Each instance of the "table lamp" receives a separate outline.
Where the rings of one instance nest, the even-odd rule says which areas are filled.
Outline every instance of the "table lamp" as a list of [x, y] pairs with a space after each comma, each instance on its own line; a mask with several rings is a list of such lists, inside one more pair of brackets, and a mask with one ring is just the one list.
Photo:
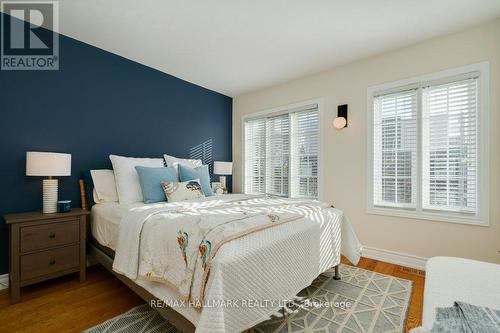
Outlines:
[[226, 175], [232, 175], [232, 162], [216, 161], [214, 161], [214, 174], [216, 175], [220, 175], [220, 182], [222, 187], [226, 189]]
[[43, 179], [43, 213], [57, 213], [58, 189], [58, 180], [51, 177], [62, 176], [71, 176], [71, 154], [44, 152], [26, 152], [26, 176], [41, 176], [48, 177], [47, 179]]

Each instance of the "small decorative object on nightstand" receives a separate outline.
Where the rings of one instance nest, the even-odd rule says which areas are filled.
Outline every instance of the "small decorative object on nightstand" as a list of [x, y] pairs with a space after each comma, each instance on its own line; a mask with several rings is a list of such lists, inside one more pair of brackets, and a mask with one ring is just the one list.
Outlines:
[[20, 298], [20, 287], [25, 286], [74, 272], [79, 272], [79, 278], [82, 283], [86, 278], [86, 229], [85, 218], [90, 212], [82, 209], [73, 209], [69, 212], [65, 213], [44, 214], [40, 212], [33, 212], [8, 215], [4, 216], [6, 223], [10, 228], [10, 294], [12, 303], [17, 303]]
[[212, 182], [212, 188], [213, 192], [217, 195], [221, 195], [224, 194], [224, 188], [223, 188], [221, 183], [219, 182]]

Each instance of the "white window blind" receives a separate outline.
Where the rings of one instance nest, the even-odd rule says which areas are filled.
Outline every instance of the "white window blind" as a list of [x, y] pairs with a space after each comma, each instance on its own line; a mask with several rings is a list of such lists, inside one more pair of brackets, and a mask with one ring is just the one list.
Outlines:
[[266, 154], [266, 124], [265, 119], [256, 119], [245, 122], [245, 183], [245, 193], [253, 194], [265, 192], [265, 184], [266, 162], [265, 158]]
[[423, 114], [422, 118], [423, 130], [423, 147], [423, 208], [428, 209], [475, 213], [477, 208], [478, 161], [477, 142], [477, 79], [473, 78], [455, 82], [432, 86], [423, 89]]
[[291, 197], [317, 198], [318, 194], [318, 167], [319, 145], [319, 120], [317, 108], [314, 108], [300, 112], [292, 113], [291, 117], [292, 121], [292, 141], [291, 170], [292, 180]]
[[289, 190], [289, 165], [290, 129], [289, 114], [284, 114], [278, 116], [267, 118], [267, 127], [266, 144], [267, 148], [266, 157], [266, 166], [267, 172], [266, 191], [267, 193], [281, 196], [288, 196]]
[[319, 127], [319, 115], [317, 105], [310, 105], [298, 109], [282, 112], [277, 115], [268, 115], [255, 119], [249, 119], [244, 122], [245, 138], [244, 169], [245, 193], [265, 193], [282, 196], [316, 198], [318, 194]]
[[373, 191], [374, 205], [379, 206], [410, 208], [416, 208], [416, 196], [415, 192], [416, 182], [417, 150], [417, 90], [414, 89], [395, 93], [374, 97], [374, 136], [373, 141], [374, 163], [373, 181], [374, 187]]
[[390, 83], [368, 88], [368, 97], [372, 107], [369, 117], [371, 121], [368, 155], [371, 159], [368, 182], [371, 187], [369, 192], [368, 211], [378, 214], [477, 224], [487, 224], [489, 220], [489, 132], [488, 87], [489, 77], [487, 64], [476, 64], [435, 74], [426, 75], [416, 79], [404, 80], [401, 85]]

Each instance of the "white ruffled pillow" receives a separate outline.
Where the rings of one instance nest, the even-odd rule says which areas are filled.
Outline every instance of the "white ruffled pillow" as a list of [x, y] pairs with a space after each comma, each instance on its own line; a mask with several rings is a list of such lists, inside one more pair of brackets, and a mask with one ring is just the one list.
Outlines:
[[195, 179], [184, 182], [172, 182], [166, 181], [160, 182], [167, 198], [168, 202], [174, 202], [187, 200], [192, 199], [196, 199], [205, 197], [201, 187], [199, 179]]
[[164, 153], [164, 158], [167, 166], [169, 167], [173, 167], [177, 168], [179, 164], [190, 167], [194, 168], [197, 167], [202, 166], [202, 160], [198, 159], [185, 159], [179, 158], [165, 154]]

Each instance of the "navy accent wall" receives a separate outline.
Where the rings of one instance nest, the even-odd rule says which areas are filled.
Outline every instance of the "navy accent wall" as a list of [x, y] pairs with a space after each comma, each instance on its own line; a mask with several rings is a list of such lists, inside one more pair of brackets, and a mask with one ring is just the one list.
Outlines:
[[[91, 169], [112, 168], [108, 157], [109, 153], [137, 157], [160, 157], [165, 153], [181, 157], [188, 157], [199, 148], [212, 149], [212, 160], [232, 160], [232, 99], [228, 97], [75, 40], [61, 35], [60, 40], [60, 71], [0, 71], [0, 214], [42, 209], [41, 192], [42, 177], [25, 177], [25, 151], [45, 151], [72, 153], [72, 177], [59, 177], [59, 199], [71, 199], [74, 207], [80, 207], [78, 180]], [[8, 272], [8, 229], [1, 217], [0, 226], [0, 274]]]

